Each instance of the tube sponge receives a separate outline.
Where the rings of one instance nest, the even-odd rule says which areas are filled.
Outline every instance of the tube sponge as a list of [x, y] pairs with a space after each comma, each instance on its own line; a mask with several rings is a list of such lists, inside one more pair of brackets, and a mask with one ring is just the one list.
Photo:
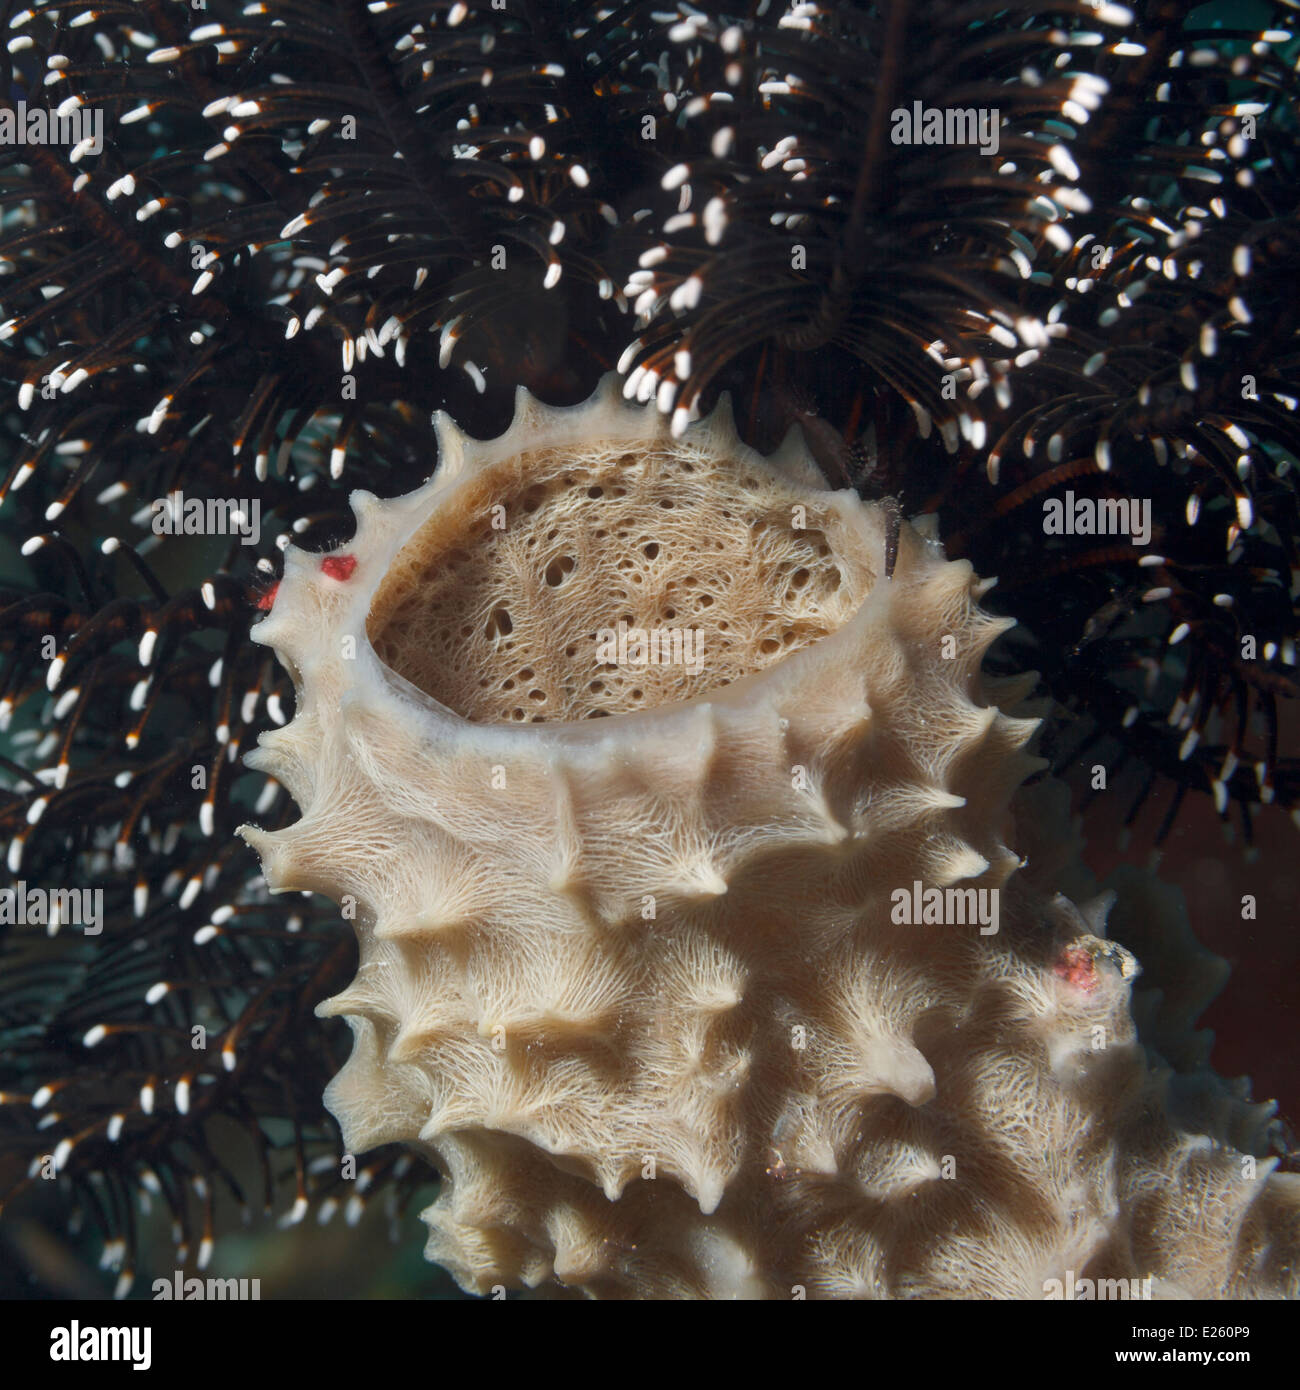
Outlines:
[[[444, 1174], [425, 1251], [472, 1291], [519, 1285], [608, 1297], [1043, 1297], [1062, 1275], [1149, 1280], [1147, 1290], [1203, 1297], [1296, 1292], [1297, 1185], [1212, 1135], [1187, 1133], [1174, 1121], [1168, 1080], [1138, 1040], [1129, 1004], [1138, 962], [1104, 934], [1108, 899], [1078, 907], [1050, 880], [1060, 877], [1034, 796], [1016, 792], [1042, 764], [1025, 750], [1036, 722], [1009, 714], [1033, 678], [997, 685], [980, 675], [984, 650], [1010, 624], [980, 611], [978, 578], [910, 524], [891, 537], [887, 512], [827, 486], [795, 433], [767, 460], [738, 441], [725, 405], [674, 441], [655, 412], [624, 404], [611, 377], [585, 405], [550, 410], [520, 391], [513, 427], [497, 441], [475, 442], [439, 418], [440, 469], [421, 490], [387, 502], [354, 492], [355, 540], [330, 557], [290, 550], [272, 612], [254, 631], [294, 675], [298, 712], [248, 759], [289, 787], [303, 818], [279, 833], [243, 828], [274, 890], [318, 890], [341, 902], [359, 937], [357, 978], [318, 1011], [349, 1021], [354, 1052], [325, 1095], [351, 1151], [402, 1141]], [[1039, 837], [1042, 865], [1011, 846]]]

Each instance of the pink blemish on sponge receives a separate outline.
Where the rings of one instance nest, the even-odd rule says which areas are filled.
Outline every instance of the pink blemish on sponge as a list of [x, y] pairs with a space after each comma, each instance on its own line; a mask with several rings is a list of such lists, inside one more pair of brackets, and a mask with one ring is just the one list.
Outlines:
[[345, 554], [324, 557], [321, 562], [322, 572], [331, 578], [341, 581], [345, 581], [351, 578], [357, 566], [357, 560], [354, 555]]
[[1084, 947], [1071, 947], [1064, 951], [1054, 965], [1054, 973], [1068, 983], [1086, 992], [1091, 992], [1096, 986], [1098, 979], [1093, 958], [1090, 952]]

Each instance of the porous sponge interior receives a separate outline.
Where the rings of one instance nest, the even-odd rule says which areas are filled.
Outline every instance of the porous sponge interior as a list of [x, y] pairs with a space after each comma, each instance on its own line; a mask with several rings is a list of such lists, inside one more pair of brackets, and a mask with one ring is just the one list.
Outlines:
[[855, 613], [875, 579], [865, 555], [836, 554], [807, 498], [765, 471], [718, 460], [688, 446], [623, 448], [613, 445], [524, 453], [486, 471], [442, 506], [400, 550], [373, 598], [366, 631], [381, 661], [456, 713], [479, 723], [568, 721], [630, 712], [686, 700], [755, 673], [835, 631]]

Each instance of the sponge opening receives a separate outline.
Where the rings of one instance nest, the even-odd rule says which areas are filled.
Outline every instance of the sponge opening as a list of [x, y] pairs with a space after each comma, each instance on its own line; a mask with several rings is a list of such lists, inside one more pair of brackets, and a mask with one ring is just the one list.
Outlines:
[[875, 581], [866, 556], [837, 554], [807, 499], [767, 470], [718, 459], [685, 445], [624, 448], [612, 442], [574, 449], [524, 452], [494, 467], [449, 498], [400, 550], [372, 600], [366, 632], [377, 655], [388, 667], [461, 717], [479, 723], [561, 722], [628, 713], [691, 699], [765, 669], [845, 625]]

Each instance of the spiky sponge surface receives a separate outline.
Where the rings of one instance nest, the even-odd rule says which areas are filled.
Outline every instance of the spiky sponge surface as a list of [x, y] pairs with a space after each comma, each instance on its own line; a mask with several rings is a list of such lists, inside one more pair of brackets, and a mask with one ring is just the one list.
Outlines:
[[[1290, 1256], [1263, 1236], [1265, 1220], [1295, 1222], [1295, 1185], [1239, 1175], [1241, 1154], [1176, 1129], [1129, 1015], [1135, 961], [1011, 850], [1015, 790], [1037, 763], [1023, 749], [1035, 723], [1003, 714], [978, 673], [983, 652], [1006, 624], [979, 611], [974, 573], [906, 525], [887, 580], [885, 513], [826, 487], [793, 437], [768, 461], [742, 446], [722, 412], [672, 442], [653, 413], [624, 406], [610, 381], [585, 406], [551, 412], [521, 393], [515, 423], [502, 439], [477, 444], [440, 421], [441, 469], [424, 489], [387, 503], [355, 493], [358, 533], [344, 555], [289, 554], [274, 610], [256, 631], [294, 674], [299, 710], [251, 759], [289, 786], [304, 815], [285, 832], [247, 831], [274, 889], [320, 889], [345, 905], [361, 944], [357, 979], [319, 1011], [348, 1018], [355, 1049], [325, 1097], [354, 1152], [397, 1140], [419, 1147], [445, 1175], [426, 1250], [467, 1288], [562, 1285], [605, 1297], [1040, 1296], [1060, 1277], [1154, 1278], [1158, 1291], [1214, 1295], [1294, 1289]], [[625, 602], [648, 622], [670, 605], [704, 629], [704, 665], [693, 687], [674, 669], [620, 667], [593, 720], [586, 632]], [[510, 674], [536, 681], [559, 720], [517, 719]], [[763, 650], [774, 633], [826, 634], [784, 654]], [[665, 522], [663, 501], [692, 497], [692, 520]], [[940, 922], [922, 910], [927, 890], [947, 890]], [[710, 593], [703, 612], [668, 595]]]

